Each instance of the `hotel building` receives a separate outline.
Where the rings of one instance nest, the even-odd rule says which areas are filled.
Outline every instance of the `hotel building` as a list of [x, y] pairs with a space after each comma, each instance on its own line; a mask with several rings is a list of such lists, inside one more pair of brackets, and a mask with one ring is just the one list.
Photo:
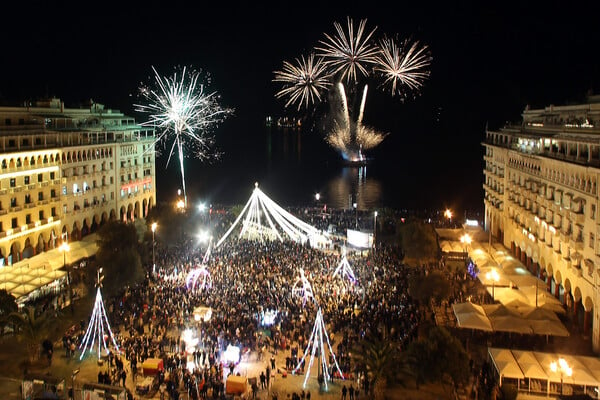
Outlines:
[[513, 126], [508, 125], [498, 130], [488, 130], [483, 145], [485, 149], [484, 160], [485, 221], [486, 229], [492, 232], [492, 236], [501, 242], [534, 274], [546, 281], [548, 290], [566, 306], [568, 313], [585, 337], [590, 337], [595, 351], [600, 350], [600, 307], [598, 294], [600, 281], [600, 218], [598, 184], [600, 176], [600, 98], [590, 97], [587, 104], [563, 106], [549, 106], [542, 109], [525, 109], [522, 115], [522, 124]]
[[137, 124], [134, 119], [116, 110], [106, 109], [101, 104], [91, 103], [85, 108], [65, 108], [63, 102], [56, 98], [20, 107], [0, 107], [0, 265], [7, 266], [57, 247], [62, 240], [77, 241], [96, 230], [107, 220], [118, 218], [126, 222], [145, 217], [156, 201], [155, 173], [154, 131]]

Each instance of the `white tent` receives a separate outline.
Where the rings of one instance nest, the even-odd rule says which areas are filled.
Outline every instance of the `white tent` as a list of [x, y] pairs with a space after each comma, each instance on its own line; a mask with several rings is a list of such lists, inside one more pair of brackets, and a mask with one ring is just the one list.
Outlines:
[[486, 315], [481, 306], [467, 302], [466, 303], [454, 304], [452, 305], [457, 321], [457, 326], [462, 328], [482, 330], [491, 332], [493, 329], [489, 319]]
[[511, 351], [507, 349], [487, 348], [493, 363], [496, 368], [500, 377], [500, 385], [502, 385], [503, 378], [508, 378], [515, 379], [519, 380], [525, 378], [520, 368]]

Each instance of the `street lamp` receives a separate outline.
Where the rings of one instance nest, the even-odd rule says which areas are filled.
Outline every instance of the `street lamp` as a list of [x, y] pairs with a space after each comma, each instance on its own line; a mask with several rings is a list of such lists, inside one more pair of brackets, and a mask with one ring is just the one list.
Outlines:
[[80, 368], [76, 368], [78, 369], [73, 370], [71, 375], [72, 383], [71, 390], [69, 394], [69, 397], [71, 400], [74, 399], [74, 390], [75, 392], [74, 386], [74, 382], [75, 378], [80, 371]]
[[63, 252], [63, 269], [66, 270], [67, 274], [67, 281], [69, 293], [69, 300], [71, 309], [73, 310], [73, 295], [72, 290], [70, 269], [68, 270], [67, 271], [66, 262], [66, 253], [70, 250], [70, 246], [66, 240], [63, 240], [63, 241], [60, 247], [59, 245], [59, 250]]
[[468, 246], [471, 244], [472, 240], [471, 236], [469, 234], [465, 234], [460, 237], [461, 244], [462, 242], [466, 253], [468, 250]]
[[320, 193], [316, 193], [315, 195], [315, 199], [317, 203], [320, 199]]
[[355, 201], [353, 204], [353, 207], [355, 211], [355, 227], [358, 231], [358, 215], [357, 204]]
[[560, 378], [561, 382], [560, 389], [560, 393], [562, 396], [563, 392], [563, 376], [565, 375], [568, 377], [572, 376], [572, 369], [564, 358], [559, 358], [558, 361], [554, 361], [550, 363], [550, 368], [554, 373], [559, 372], [560, 372]]
[[449, 220], [450, 224], [452, 219], [453, 214], [451, 210], [450, 209], [446, 209], [444, 213], [444, 216]]
[[491, 271], [486, 273], [486, 278], [489, 282], [490, 279], [492, 282], [492, 295], [494, 302], [495, 300], [495, 283], [499, 282], [500, 277], [496, 269], [492, 269]]
[[376, 211], [374, 211], [374, 223], [373, 240], [374, 247], [376, 250], [376, 238], [377, 224], [377, 220], [378, 212]]
[[157, 223], [155, 222], [151, 224], [152, 238], [152, 253], [153, 269], [153, 273], [155, 273], [155, 234], [157, 227]]

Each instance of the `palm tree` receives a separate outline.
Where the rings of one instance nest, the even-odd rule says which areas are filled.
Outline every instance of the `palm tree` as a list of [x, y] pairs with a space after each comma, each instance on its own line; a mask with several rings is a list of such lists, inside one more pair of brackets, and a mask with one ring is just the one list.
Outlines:
[[49, 314], [45, 312], [37, 316], [34, 307], [26, 307], [24, 312], [12, 312], [9, 317], [20, 327], [20, 332], [19, 337], [26, 342], [27, 347], [29, 354], [30, 361], [34, 361], [39, 356], [40, 350], [41, 338], [44, 336], [46, 324], [50, 321]]
[[387, 339], [384, 334], [383, 338], [373, 336], [366, 338], [354, 349], [352, 354], [355, 361], [360, 368], [363, 368], [371, 384], [373, 396], [374, 400], [383, 400], [387, 386], [389, 381], [394, 381], [398, 376], [398, 372], [401, 366], [400, 362], [399, 352], [397, 344]]

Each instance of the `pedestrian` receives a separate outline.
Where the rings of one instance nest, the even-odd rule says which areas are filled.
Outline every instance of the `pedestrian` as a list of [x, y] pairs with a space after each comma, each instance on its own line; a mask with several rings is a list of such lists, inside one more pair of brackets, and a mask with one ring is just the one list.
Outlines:
[[343, 385], [342, 390], [342, 395], [341, 399], [343, 400], [346, 400], [347, 393], [347, 389], [345, 385]]
[[125, 387], [126, 381], [126, 377], [127, 375], [125, 370], [124, 368], [121, 372], [121, 374], [122, 386]]
[[267, 366], [266, 371], [266, 382], [267, 388], [270, 388], [271, 369]]
[[271, 369], [274, 370], [275, 370], [275, 359], [274, 355], [271, 355], [270, 361], [271, 363]]
[[354, 393], [355, 391], [353, 386], [352, 383], [349, 389], [349, 400], [354, 400]]
[[258, 386], [255, 381], [254, 383], [253, 381], [252, 386], [252, 391], [253, 399], [256, 399], [256, 395], [258, 391]]
[[261, 389], [265, 389], [266, 387], [266, 377], [264, 372], [261, 372], [260, 377]]

